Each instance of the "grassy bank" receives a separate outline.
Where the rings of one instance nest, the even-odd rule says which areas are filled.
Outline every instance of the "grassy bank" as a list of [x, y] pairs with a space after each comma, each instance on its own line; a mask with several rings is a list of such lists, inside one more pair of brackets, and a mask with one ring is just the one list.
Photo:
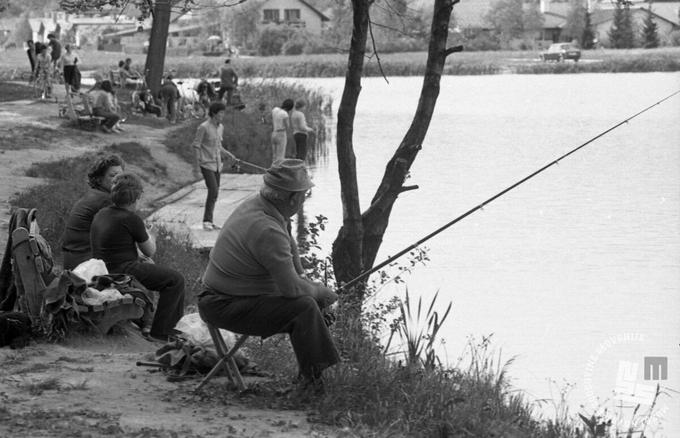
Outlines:
[[[474, 75], [508, 73], [540, 74], [563, 73], [603, 73], [669, 71], [680, 71], [680, 47], [665, 47], [656, 49], [601, 49], [582, 52], [582, 60], [577, 63], [569, 62], [559, 63], [539, 61], [539, 51], [494, 51], [456, 53], [448, 57], [443, 74], [448, 75]], [[234, 59], [234, 65], [242, 78], [311, 77], [345, 77], [347, 62], [347, 54], [310, 55], [240, 58]], [[223, 62], [222, 58], [195, 56], [186, 57], [167, 57], [165, 68], [177, 77], [192, 77], [215, 76]], [[384, 72], [389, 76], [403, 76], [422, 75], [425, 67], [426, 52], [385, 53], [379, 56]], [[143, 68], [146, 55], [90, 51], [83, 53], [82, 70], [109, 71], [115, 67], [119, 59], [131, 57], [138, 68]], [[18, 49], [8, 51], [3, 54], [6, 60], [0, 68], [0, 79], [24, 75], [28, 68], [25, 52]], [[364, 76], [381, 76], [376, 56], [365, 59]]]

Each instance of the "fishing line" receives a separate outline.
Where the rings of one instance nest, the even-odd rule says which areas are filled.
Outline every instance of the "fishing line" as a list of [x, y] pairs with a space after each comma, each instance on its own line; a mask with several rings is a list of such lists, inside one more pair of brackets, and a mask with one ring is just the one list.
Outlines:
[[366, 277], [371, 274], [381, 269], [392, 262], [458, 222], [477, 211], [482, 209], [488, 204], [500, 197], [549, 168], [596, 140], [649, 110], [676, 95], [680, 94], [680, 90], [678, 90], [656, 102], [613, 126], [597, 135], [534, 172], [494, 195], [488, 199], [422, 238], [381, 263], [366, 271], [341, 286], [338, 290], [347, 289]]

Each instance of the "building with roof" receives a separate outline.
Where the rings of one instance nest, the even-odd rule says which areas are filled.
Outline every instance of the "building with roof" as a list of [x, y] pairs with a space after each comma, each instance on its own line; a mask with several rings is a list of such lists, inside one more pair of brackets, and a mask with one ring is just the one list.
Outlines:
[[[540, 11], [544, 19], [542, 28], [537, 34], [527, 35], [527, 39], [535, 41], [538, 47], [550, 42], [557, 42], [563, 39], [562, 32], [566, 25], [571, 3], [563, 1], [540, 0]], [[497, 0], [462, 0], [453, 7], [453, 21], [457, 29], [464, 31], [469, 28], [477, 31], [488, 32], [492, 31], [491, 26], [485, 18]], [[651, 7], [654, 20], [658, 27], [658, 32], [661, 44], [669, 44], [672, 31], [680, 28], [680, 1], [667, 2], [655, 1]], [[615, 5], [612, 1], [589, 0], [593, 29], [601, 44], [608, 45], [608, 32], [612, 24]], [[651, 4], [646, 0], [633, 0], [631, 7], [634, 22], [640, 30]]]
[[304, 0], [266, 0], [260, 8], [263, 25], [285, 25], [304, 29], [311, 34], [316, 35], [320, 35], [325, 28], [326, 24], [330, 19], [324, 14], [315, 8]]
[[[609, 33], [613, 24], [615, 9], [600, 9], [592, 12], [591, 21], [594, 35], [600, 44], [606, 47], [610, 46]], [[671, 33], [673, 30], [680, 29], [676, 22], [671, 21], [656, 13], [656, 2], [652, 7], [652, 17], [657, 26], [657, 33], [659, 37], [659, 41], [661, 45], [668, 45], [671, 41]], [[640, 35], [643, 28], [643, 24], [649, 11], [648, 7], [634, 6], [631, 9], [631, 17], [636, 38], [641, 39]]]

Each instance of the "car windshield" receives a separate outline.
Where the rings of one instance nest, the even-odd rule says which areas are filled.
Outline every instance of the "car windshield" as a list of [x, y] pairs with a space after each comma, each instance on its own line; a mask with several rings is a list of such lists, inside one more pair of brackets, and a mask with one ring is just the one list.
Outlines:
[[548, 52], [559, 52], [563, 50], [569, 50], [570, 46], [567, 44], [553, 44], [549, 47]]

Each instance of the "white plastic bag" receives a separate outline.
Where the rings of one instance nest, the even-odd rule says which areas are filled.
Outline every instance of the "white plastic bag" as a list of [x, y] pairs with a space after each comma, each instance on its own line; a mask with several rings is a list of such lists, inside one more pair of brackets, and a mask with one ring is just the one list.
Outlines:
[[86, 281], [88, 284], [92, 283], [92, 277], [100, 275], [107, 275], [108, 271], [105, 264], [102, 260], [93, 258], [81, 263], [75, 268], [71, 271], [75, 274]]
[[100, 305], [104, 303], [104, 302], [117, 300], [123, 298], [123, 295], [118, 290], [114, 288], [110, 288], [100, 291], [92, 287], [88, 287], [81, 295], [83, 302], [87, 305]]
[[[181, 331], [189, 342], [195, 345], [203, 347], [212, 347], [213, 343], [207, 326], [198, 313], [191, 313], [183, 316], [178, 322], [175, 327], [175, 329]], [[236, 342], [236, 337], [233, 333], [223, 329], [219, 329], [220, 332], [226, 343], [229, 349]]]

